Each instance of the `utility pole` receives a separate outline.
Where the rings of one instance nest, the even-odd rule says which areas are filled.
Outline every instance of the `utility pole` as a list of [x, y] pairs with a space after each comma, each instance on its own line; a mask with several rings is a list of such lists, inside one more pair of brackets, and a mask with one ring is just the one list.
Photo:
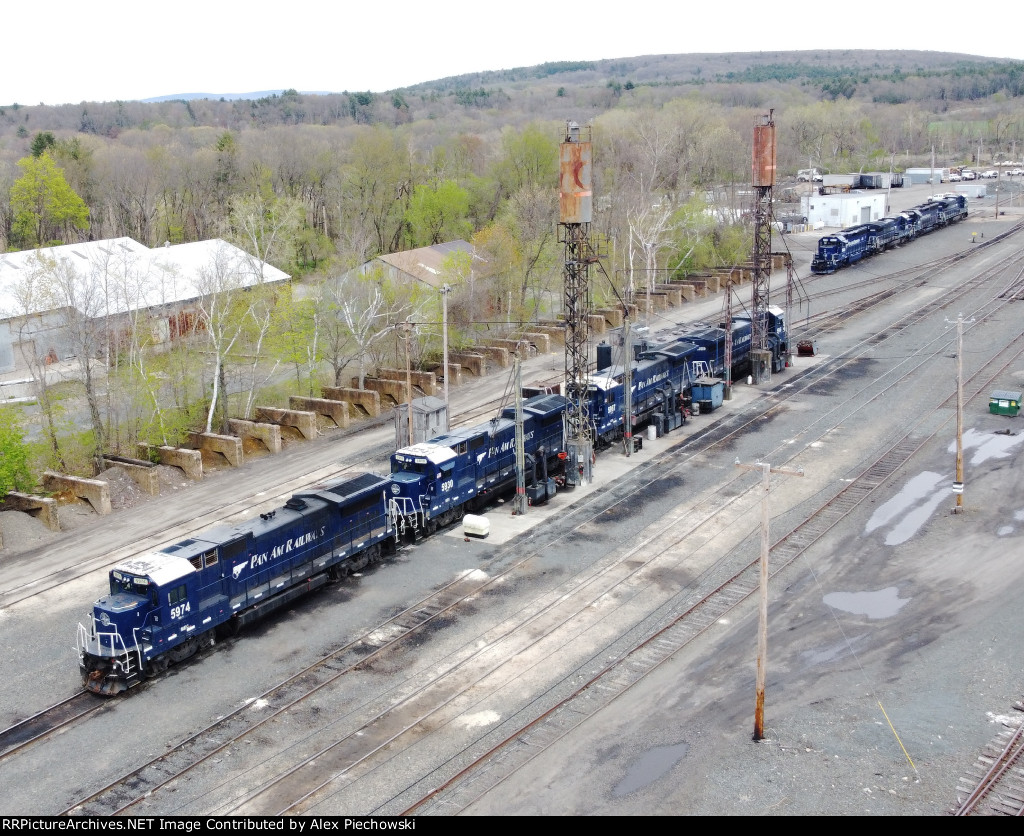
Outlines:
[[402, 325], [405, 341], [406, 369], [406, 387], [407, 407], [408, 439], [410, 447], [414, 444], [413, 431], [412, 398], [411, 368], [410, 349], [410, 341], [412, 329], [412, 323], [407, 319]]
[[[957, 397], [956, 420], [956, 472], [953, 490], [956, 497], [956, 504], [952, 513], [961, 513], [963, 505], [962, 500], [964, 487], [963, 460], [963, 367], [962, 359], [963, 345], [963, 326], [965, 322], [962, 312], [958, 314], [956, 322], [957, 328], [957, 348], [956, 352], [957, 366]], [[975, 320], [971, 319], [967, 324], [972, 324]], [[949, 320], [945, 321], [950, 324]]]
[[513, 515], [522, 515], [526, 513], [527, 505], [527, 500], [525, 488], [525, 454], [524, 421], [521, 375], [521, 359], [519, 347], [524, 343], [519, 342], [514, 358], [515, 402], [515, 441], [516, 463], [516, 492], [512, 511]]
[[441, 287], [442, 303], [443, 377], [443, 396], [445, 407], [445, 432], [450, 430], [449, 407], [449, 373], [448, 350], [448, 319], [447, 296], [452, 290], [451, 286], [446, 283]]
[[758, 652], [756, 676], [756, 699], [754, 732], [753, 739], [757, 741], [763, 740], [767, 642], [767, 598], [769, 553], [770, 547], [768, 494], [770, 490], [770, 473], [803, 477], [803, 469], [773, 468], [767, 462], [757, 462], [753, 464], [743, 464], [737, 459], [735, 463], [737, 467], [747, 470], [760, 470], [762, 474], [761, 537], [760, 572], [760, 594], [759, 617]]
[[624, 401], [623, 420], [623, 437], [626, 457], [631, 457], [633, 446], [632, 428], [633, 424], [632, 391], [632, 346], [629, 313], [629, 308], [625, 305], [625, 314], [623, 334], [624, 350], [625, 357], [624, 361], [623, 384]]

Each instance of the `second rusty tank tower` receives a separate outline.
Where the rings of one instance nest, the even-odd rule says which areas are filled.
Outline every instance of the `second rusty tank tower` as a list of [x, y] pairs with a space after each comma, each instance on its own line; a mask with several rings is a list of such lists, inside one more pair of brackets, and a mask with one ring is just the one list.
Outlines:
[[755, 383], [770, 379], [772, 368], [768, 339], [767, 317], [769, 304], [771, 261], [771, 231], [773, 188], [776, 177], [776, 138], [772, 109], [768, 115], [761, 117], [754, 127], [752, 173], [752, 183], [754, 194], [754, 238], [752, 258], [753, 274], [751, 305], [752, 330], [751, 339], [751, 372]]
[[589, 365], [590, 266], [598, 260], [590, 241], [593, 199], [592, 186], [592, 149], [589, 132], [570, 120], [567, 124], [564, 139], [560, 146], [560, 187], [559, 240], [564, 246], [563, 281], [564, 285], [565, 347], [565, 391], [569, 402], [567, 410], [567, 486], [583, 485], [591, 482], [594, 447], [587, 397]]

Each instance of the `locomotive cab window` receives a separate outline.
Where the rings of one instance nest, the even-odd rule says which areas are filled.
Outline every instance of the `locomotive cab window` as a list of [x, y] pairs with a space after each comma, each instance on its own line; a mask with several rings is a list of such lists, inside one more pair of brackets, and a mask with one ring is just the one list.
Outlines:
[[111, 594], [125, 593], [148, 597], [150, 586], [148, 579], [125, 574], [118, 572], [113, 572], [111, 576]]
[[187, 599], [187, 589], [185, 583], [176, 587], [171, 588], [168, 593], [168, 603], [172, 606]]

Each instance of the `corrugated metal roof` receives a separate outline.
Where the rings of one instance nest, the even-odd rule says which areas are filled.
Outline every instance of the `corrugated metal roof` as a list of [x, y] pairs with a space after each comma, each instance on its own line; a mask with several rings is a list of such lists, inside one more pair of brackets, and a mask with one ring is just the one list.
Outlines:
[[[241, 287], [249, 287], [261, 282], [259, 274], [262, 265], [262, 281], [272, 283], [290, 279], [288, 274], [251, 256], [243, 250], [221, 239], [151, 248], [126, 237], [10, 253], [0, 254], [0, 319], [24, 313], [13, 291], [14, 286], [43, 260], [67, 260], [83, 277], [94, 273], [108, 287], [106, 312], [112, 314], [186, 301], [204, 295], [205, 275], [213, 271], [215, 265]], [[40, 307], [26, 313], [44, 313], [47, 309]]]
[[429, 246], [380, 256], [378, 260], [403, 273], [438, 290], [445, 282], [442, 272], [446, 258], [454, 252], [464, 252], [475, 258], [475, 250], [471, 244], [462, 239]]

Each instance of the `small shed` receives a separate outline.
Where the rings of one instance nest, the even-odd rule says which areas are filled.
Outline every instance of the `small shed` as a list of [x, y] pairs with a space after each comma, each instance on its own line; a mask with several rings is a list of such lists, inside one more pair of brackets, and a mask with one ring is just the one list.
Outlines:
[[1000, 390], [993, 390], [990, 395], [989, 410], [991, 414], [1015, 416], [1019, 413], [1022, 395], [1022, 391]]
[[431, 395], [413, 399], [412, 404], [413, 425], [412, 430], [412, 441], [410, 442], [409, 426], [407, 417], [409, 404], [397, 404], [395, 411], [396, 449], [415, 444], [426, 442], [435, 436], [447, 431], [448, 425], [447, 408], [444, 401]]
[[704, 376], [695, 380], [691, 387], [691, 395], [693, 404], [698, 405], [700, 413], [709, 412], [723, 405], [724, 399], [724, 382], [716, 378]]

